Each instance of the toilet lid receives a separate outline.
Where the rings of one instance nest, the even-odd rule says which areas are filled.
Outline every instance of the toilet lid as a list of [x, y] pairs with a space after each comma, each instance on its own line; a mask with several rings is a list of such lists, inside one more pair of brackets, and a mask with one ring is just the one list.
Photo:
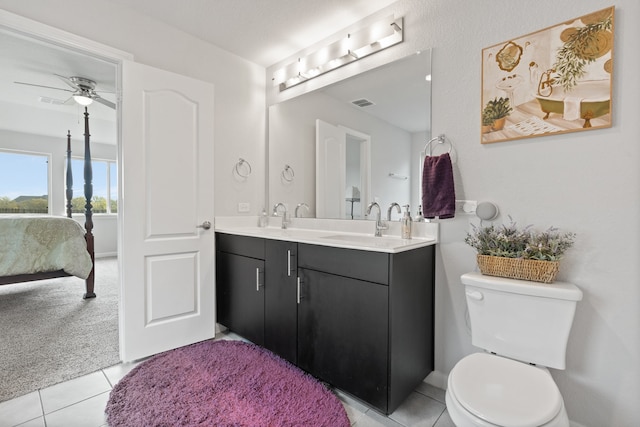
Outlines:
[[463, 407], [477, 417], [495, 425], [518, 427], [530, 427], [539, 426], [553, 419], [562, 408], [562, 398], [557, 386], [547, 371], [527, 364], [498, 356], [482, 353], [476, 353], [461, 359], [450, 373], [449, 384], [455, 397]]

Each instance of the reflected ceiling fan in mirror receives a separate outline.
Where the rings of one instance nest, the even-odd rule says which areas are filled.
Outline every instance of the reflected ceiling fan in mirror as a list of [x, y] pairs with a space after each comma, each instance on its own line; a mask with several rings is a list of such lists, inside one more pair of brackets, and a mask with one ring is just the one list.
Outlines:
[[96, 87], [96, 82], [88, 78], [76, 76], [67, 77], [56, 74], [54, 74], [69, 86], [71, 89], [55, 87], [23, 82], [15, 82], [13, 83], [70, 92], [71, 96], [63, 104], [69, 104], [72, 100], [83, 106], [88, 106], [94, 101], [104, 105], [115, 110], [116, 104], [101, 97], [95, 89]]

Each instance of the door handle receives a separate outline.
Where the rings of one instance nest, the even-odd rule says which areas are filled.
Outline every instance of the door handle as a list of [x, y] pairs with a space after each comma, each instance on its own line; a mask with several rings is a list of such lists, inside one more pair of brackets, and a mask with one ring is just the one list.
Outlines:
[[205, 221], [200, 225], [196, 226], [196, 228], [203, 228], [204, 230], [208, 230], [210, 229], [212, 225], [210, 221]]
[[261, 284], [260, 281], [260, 267], [256, 268], [256, 291], [258, 291], [259, 293]]
[[301, 281], [300, 277], [297, 277], [297, 289], [296, 296], [297, 304], [300, 304], [302, 298], [301, 293]]

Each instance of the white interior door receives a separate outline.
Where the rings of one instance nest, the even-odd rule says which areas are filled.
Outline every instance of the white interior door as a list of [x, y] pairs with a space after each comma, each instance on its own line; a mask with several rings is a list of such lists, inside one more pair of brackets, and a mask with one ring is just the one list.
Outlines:
[[316, 123], [316, 217], [321, 218], [345, 218], [346, 162], [346, 130], [323, 121], [317, 118]]
[[206, 221], [214, 222], [213, 179], [213, 138], [214, 90], [211, 84], [125, 60], [123, 67], [120, 159], [121, 209], [119, 252], [121, 258], [120, 351], [122, 361], [130, 361], [213, 337], [215, 332], [214, 255], [214, 230], [200, 227]]

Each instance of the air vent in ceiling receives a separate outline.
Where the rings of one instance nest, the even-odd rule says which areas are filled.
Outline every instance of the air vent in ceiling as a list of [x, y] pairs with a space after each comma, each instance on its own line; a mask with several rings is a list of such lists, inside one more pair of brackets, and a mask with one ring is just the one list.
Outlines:
[[39, 96], [39, 101], [43, 103], [55, 105], [62, 105], [66, 102], [63, 100], [47, 97], [41, 96], [40, 98]]
[[361, 99], [360, 99], [352, 101], [353, 104], [359, 107], [367, 107], [372, 105], [376, 105], [371, 101], [367, 99], [363, 98]]

